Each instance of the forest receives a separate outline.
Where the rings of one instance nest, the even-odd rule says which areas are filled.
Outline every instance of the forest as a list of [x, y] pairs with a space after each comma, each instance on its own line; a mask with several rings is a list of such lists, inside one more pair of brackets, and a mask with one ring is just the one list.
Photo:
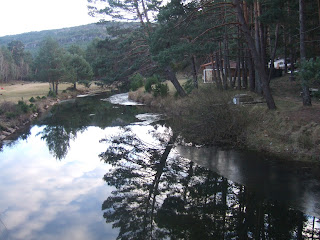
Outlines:
[[[63, 81], [74, 83], [76, 88], [76, 82], [97, 80], [103, 84], [114, 84], [128, 86], [140, 75], [144, 78], [153, 77], [159, 81], [170, 80], [181, 97], [186, 96], [189, 91], [178, 82], [177, 73], [182, 72], [188, 75], [190, 79], [189, 87], [197, 89], [203, 65], [209, 65], [213, 69], [212, 78], [216, 88], [222, 91], [229, 89], [247, 90], [263, 95], [269, 109], [277, 109], [269, 85], [274, 72], [275, 61], [280, 58], [284, 60], [283, 70], [285, 74], [291, 73], [291, 78], [300, 81], [302, 94], [303, 105], [312, 105], [309, 89], [319, 87], [318, 73], [320, 69], [319, 50], [319, 33], [320, 12], [319, 1], [304, 0], [296, 1], [289, 0], [209, 1], [188, 1], [172, 0], [168, 2], [144, 0], [134, 1], [103, 1], [103, 6], [96, 1], [88, 0], [88, 10], [90, 15], [112, 17], [113, 22], [106, 25], [107, 38], [103, 39], [96, 38], [85, 47], [75, 44], [61, 46], [61, 42], [51, 37], [46, 37], [39, 45], [39, 50], [33, 54], [25, 50], [25, 44], [19, 40], [14, 40], [1, 47], [0, 56], [1, 82], [16, 80], [38, 80], [52, 83], [52, 91], [56, 91], [59, 83]], [[122, 22], [132, 22], [126, 25]]]

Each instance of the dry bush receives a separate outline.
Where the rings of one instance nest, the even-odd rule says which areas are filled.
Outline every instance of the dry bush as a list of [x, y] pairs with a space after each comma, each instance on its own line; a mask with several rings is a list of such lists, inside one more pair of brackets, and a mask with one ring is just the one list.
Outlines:
[[179, 131], [184, 138], [188, 141], [205, 144], [225, 144], [236, 145], [242, 142], [247, 123], [247, 111], [245, 107], [236, 106], [231, 103], [232, 96], [226, 92], [219, 92], [212, 87], [206, 86], [207, 87], [194, 91], [188, 99], [185, 99], [178, 105], [180, 109], [180, 114], [173, 116], [174, 128]]
[[6, 101], [4, 103], [3, 101], [0, 105], [0, 114], [2, 114], [8, 112], [16, 112], [17, 110], [17, 105], [15, 103]]

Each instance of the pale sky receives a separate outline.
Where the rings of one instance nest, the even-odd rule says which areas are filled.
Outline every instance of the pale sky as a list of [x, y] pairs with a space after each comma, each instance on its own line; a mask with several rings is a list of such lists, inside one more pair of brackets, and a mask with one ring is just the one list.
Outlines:
[[38, 31], [52, 29], [58, 29], [68, 27], [83, 25], [100, 21], [99, 19], [88, 16], [87, 5], [87, 0], [0, 0], [0, 36], [10, 35], [34, 31]]

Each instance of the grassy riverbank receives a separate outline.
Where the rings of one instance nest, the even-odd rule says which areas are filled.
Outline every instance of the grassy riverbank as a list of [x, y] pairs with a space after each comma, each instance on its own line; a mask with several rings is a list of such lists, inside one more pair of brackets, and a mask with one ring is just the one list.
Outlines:
[[[213, 85], [201, 84], [199, 90], [193, 92], [187, 98], [181, 99], [176, 99], [171, 93], [169, 97], [161, 99], [156, 99], [150, 94], [145, 93], [143, 89], [130, 93], [130, 98], [144, 103], [166, 113], [173, 120], [173, 125], [189, 141], [205, 144], [226, 144], [272, 154], [289, 159], [307, 161], [315, 161], [320, 162], [320, 103], [319, 99], [313, 98], [313, 107], [303, 107], [300, 95], [301, 89], [299, 83], [289, 80], [288, 76], [280, 78], [272, 79], [271, 86], [277, 106], [277, 110], [273, 111], [268, 110], [265, 104], [260, 104], [240, 106], [230, 104], [232, 97], [239, 92], [231, 90], [222, 93], [214, 89]], [[247, 93], [257, 99], [261, 97], [251, 92], [240, 91], [243, 93]]]
[[55, 104], [62, 100], [74, 98], [78, 95], [86, 92], [99, 91], [98, 87], [94, 85], [87, 88], [82, 85], [78, 85], [76, 90], [71, 89], [74, 86], [69, 83], [63, 83], [59, 84], [58, 96], [47, 96], [49, 91], [49, 83], [29, 82], [19, 82], [21, 81], [11, 84], [1, 84], [0, 97], [0, 142], [10, 135], [30, 122]]

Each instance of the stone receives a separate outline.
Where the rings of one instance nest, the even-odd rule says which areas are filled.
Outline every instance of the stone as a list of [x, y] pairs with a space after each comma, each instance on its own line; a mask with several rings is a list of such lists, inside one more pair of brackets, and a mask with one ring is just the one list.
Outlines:
[[11, 133], [15, 132], [15, 129], [11, 128], [6, 129]]
[[12, 133], [5, 131], [1, 132], [4, 134], [2, 135], [8, 136]]
[[233, 99], [233, 103], [237, 105], [244, 104], [249, 104], [254, 103], [254, 101], [253, 97], [247, 94], [238, 94], [236, 95], [235, 95]]

